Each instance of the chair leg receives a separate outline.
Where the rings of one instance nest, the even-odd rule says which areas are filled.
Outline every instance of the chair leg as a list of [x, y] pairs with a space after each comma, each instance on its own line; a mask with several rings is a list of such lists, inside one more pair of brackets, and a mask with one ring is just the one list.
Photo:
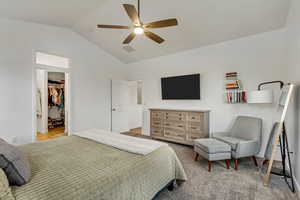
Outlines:
[[258, 165], [257, 160], [255, 156], [252, 156], [252, 160], [253, 160], [256, 167], [258, 167]]
[[230, 169], [230, 160], [225, 160], [227, 169]]
[[238, 170], [238, 159], [234, 159], [234, 166], [235, 170]]
[[194, 160], [197, 161], [199, 156], [200, 155], [196, 152], [194, 152]]
[[263, 165], [267, 164], [269, 161], [270, 160], [264, 160], [262, 164]]
[[208, 161], [208, 171], [211, 172], [212, 165], [212, 161]]

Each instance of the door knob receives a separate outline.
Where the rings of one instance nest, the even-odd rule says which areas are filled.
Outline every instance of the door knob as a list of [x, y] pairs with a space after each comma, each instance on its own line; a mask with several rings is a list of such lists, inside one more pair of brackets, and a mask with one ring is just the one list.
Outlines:
[[113, 107], [112, 111], [116, 111], [115, 107], [114, 109]]

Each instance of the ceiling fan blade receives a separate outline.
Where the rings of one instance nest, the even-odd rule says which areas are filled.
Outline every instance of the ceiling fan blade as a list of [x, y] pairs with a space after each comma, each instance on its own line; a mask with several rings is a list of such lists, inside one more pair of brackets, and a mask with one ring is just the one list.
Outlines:
[[144, 25], [145, 28], [160, 28], [173, 26], [177, 26], [178, 24], [178, 23], [177, 19], [166, 19], [168, 20], [163, 20], [154, 22]]
[[124, 40], [123, 44], [129, 44], [136, 36], [136, 34], [134, 33], [132, 33]]
[[123, 6], [125, 9], [129, 17], [133, 23], [134, 25], [138, 26], [142, 25], [141, 24], [138, 13], [134, 5], [128, 4], [123, 4]]
[[114, 25], [97, 25], [98, 28], [104, 28], [119, 29], [129, 29], [132, 28], [128, 26]]
[[153, 33], [147, 30], [144, 31], [146, 32], [144, 32], [147, 37], [156, 42], [160, 44], [164, 42], [165, 40], [156, 34]]

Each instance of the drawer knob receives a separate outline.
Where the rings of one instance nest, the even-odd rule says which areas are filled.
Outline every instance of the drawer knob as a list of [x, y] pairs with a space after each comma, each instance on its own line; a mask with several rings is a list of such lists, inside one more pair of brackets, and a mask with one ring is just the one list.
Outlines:
[[195, 119], [195, 117], [192, 117], [192, 119]]

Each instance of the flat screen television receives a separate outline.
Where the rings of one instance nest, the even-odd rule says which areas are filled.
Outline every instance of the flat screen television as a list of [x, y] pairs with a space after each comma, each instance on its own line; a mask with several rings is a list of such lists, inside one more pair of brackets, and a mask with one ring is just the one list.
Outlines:
[[200, 93], [200, 74], [194, 74], [190, 75], [161, 78], [162, 94], [162, 99], [165, 100], [198, 100], [201, 98]]

